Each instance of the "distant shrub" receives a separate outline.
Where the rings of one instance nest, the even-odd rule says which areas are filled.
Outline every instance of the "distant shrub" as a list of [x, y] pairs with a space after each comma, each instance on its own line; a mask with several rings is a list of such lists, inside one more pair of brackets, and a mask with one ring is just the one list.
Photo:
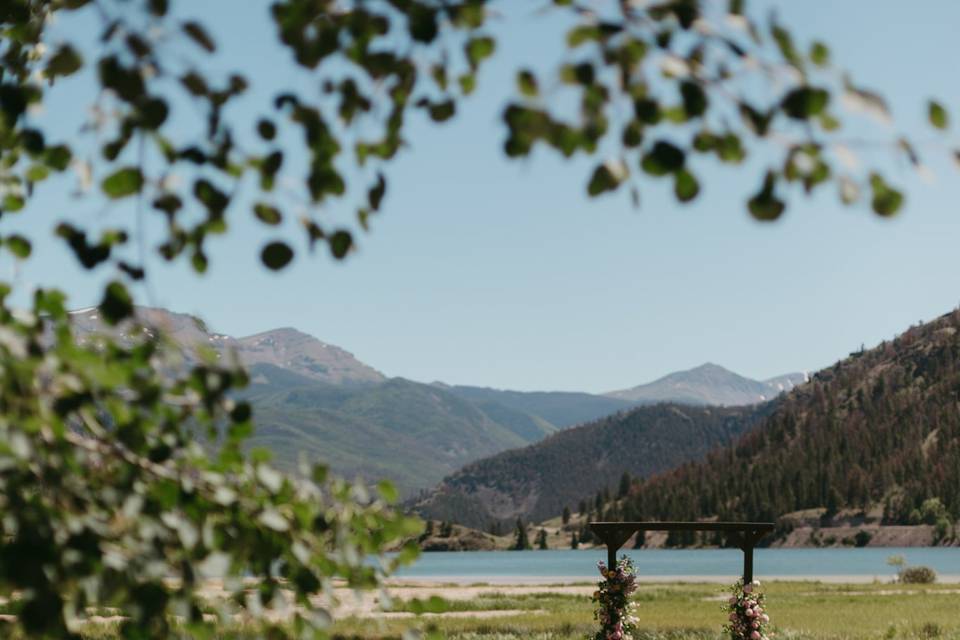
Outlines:
[[935, 582], [937, 578], [936, 572], [932, 568], [925, 566], [915, 566], [911, 567], [905, 567], [899, 571], [899, 578], [900, 582], [908, 584], [930, 584]]
[[857, 547], [865, 547], [871, 540], [873, 536], [871, 533], [865, 530], [860, 530], [854, 537], [854, 542]]

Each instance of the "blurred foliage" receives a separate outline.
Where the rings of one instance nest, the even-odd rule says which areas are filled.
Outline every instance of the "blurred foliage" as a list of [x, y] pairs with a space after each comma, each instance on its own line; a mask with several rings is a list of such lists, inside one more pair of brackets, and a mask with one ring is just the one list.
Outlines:
[[[246, 382], [243, 371], [216, 361], [168, 362], [161, 338], [136, 323], [129, 284], [146, 278], [143, 254], [126, 251], [144, 211], [152, 210], [165, 222], [158, 255], [203, 273], [209, 266], [206, 240], [227, 231], [241, 184], [255, 188], [250, 214], [269, 231], [259, 255], [267, 269], [282, 270], [295, 259], [294, 242], [279, 231], [283, 222], [296, 214], [310, 247], [324, 243], [336, 258], [348, 256], [355, 241], [351, 231], [321, 222], [315, 214], [332, 202], [348, 203], [364, 230], [387, 196], [386, 165], [402, 150], [407, 121], [415, 111], [436, 122], [448, 121], [477, 85], [479, 69], [498, 49], [485, 0], [276, 0], [269, 11], [278, 39], [297, 68], [320, 79], [318, 85], [280, 90], [250, 116], [230, 108], [249, 90], [250, 78], [211, 71], [218, 42], [206, 25], [176, 16], [168, 0], [4, 0], [0, 13], [0, 214], [17, 215], [44, 184], [72, 168], [89, 197], [140, 213], [106, 225], [62, 222], [55, 232], [84, 269], [114, 268], [98, 311], [106, 324], [119, 326], [112, 338], [80, 341], [72, 334], [64, 293], [37, 289], [31, 309], [13, 309], [6, 284], [0, 295], [0, 587], [16, 617], [17, 632], [30, 637], [75, 637], [87, 607], [118, 607], [124, 614], [120, 635], [128, 638], [205, 637], [218, 622], [202, 617], [197, 587], [203, 575], [224, 575], [236, 608], [213, 615], [261, 618], [288, 606], [287, 624], [264, 631], [268, 637], [314, 636], [328, 623], [321, 605], [334, 577], [359, 587], [376, 585], [378, 572], [364, 561], [418, 529], [362, 486], [331, 479], [317, 466], [290, 478], [273, 470], [261, 455], [244, 456], [242, 444], [253, 428], [250, 408], [230, 394]], [[881, 118], [888, 117], [884, 100], [835, 70], [826, 44], [803, 46], [774, 18], [763, 24], [746, 13], [743, 0], [724, 4], [691, 0], [582, 3], [556, 0], [551, 8], [569, 16], [568, 55], [553, 78], [519, 68], [516, 99], [504, 111], [507, 156], [527, 156], [539, 142], [566, 155], [607, 155], [586, 182], [591, 196], [628, 186], [638, 203], [640, 177], [672, 180], [677, 200], [688, 203], [701, 192], [693, 157], [714, 155], [722, 163], [740, 163], [757, 147], [772, 161], [746, 205], [761, 220], [777, 219], [787, 207], [786, 187], [794, 182], [808, 192], [833, 182], [847, 204], [865, 196], [879, 215], [895, 214], [904, 197], [875, 167], [852, 173], [836, 169], [843, 146], [837, 97]], [[98, 87], [88, 126], [99, 153], [88, 159], [77, 141], [55, 141], [30, 115], [71, 75]], [[95, 46], [84, 45], [90, 34], [51, 33], [52, 26], [78, 11], [101, 26]], [[202, 115], [202, 131], [181, 142], [173, 124], [173, 112], [185, 108]], [[3, 230], [0, 247], [18, 261], [31, 258], [31, 238]], [[939, 130], [950, 126], [945, 106], [929, 103], [930, 124]], [[553, 92], [575, 92], [576, 113], [565, 113]], [[894, 150], [920, 165], [914, 145], [897, 139]]]

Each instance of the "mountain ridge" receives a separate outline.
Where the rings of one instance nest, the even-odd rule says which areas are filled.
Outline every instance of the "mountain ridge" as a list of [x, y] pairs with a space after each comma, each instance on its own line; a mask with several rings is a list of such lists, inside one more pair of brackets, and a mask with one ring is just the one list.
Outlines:
[[795, 386], [807, 376], [802, 373], [789, 373], [762, 381], [740, 375], [712, 362], [707, 362], [694, 368], [670, 373], [650, 382], [624, 389], [607, 392], [605, 396], [636, 403], [675, 402], [694, 405], [739, 406], [764, 402]]

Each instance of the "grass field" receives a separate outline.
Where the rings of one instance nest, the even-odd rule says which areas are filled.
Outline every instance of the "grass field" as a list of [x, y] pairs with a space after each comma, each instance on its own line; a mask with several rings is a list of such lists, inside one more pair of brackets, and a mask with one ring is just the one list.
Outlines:
[[[371, 604], [339, 619], [331, 629], [333, 637], [348, 640], [410, 639], [409, 630], [433, 631], [451, 640], [585, 640], [596, 631], [589, 594], [593, 587], [585, 583], [579, 586], [419, 585], [398, 590], [406, 599], [395, 599], [388, 613], [379, 613]], [[772, 582], [763, 584], [776, 640], [855, 639], [928, 639], [960, 640], [960, 584], [907, 585], [886, 583], [844, 584], [809, 582]], [[722, 585], [711, 583], [642, 583], [633, 598], [638, 604], [641, 631], [633, 640], [727, 640], [721, 629], [725, 618], [722, 608], [727, 595]], [[105, 640], [119, 637], [117, 623], [89, 625], [81, 634], [86, 640]], [[211, 640], [264, 638], [264, 631], [241, 626], [216, 632]], [[442, 595], [447, 598], [443, 613], [413, 614], [424, 609], [431, 596]], [[0, 638], [25, 639], [0, 621]]]
[[[813, 639], [935, 638], [960, 639], [960, 585], [828, 584], [813, 582], [774, 582], [763, 585], [777, 638], [800, 640]], [[448, 637], [460, 640], [581, 640], [593, 633], [592, 604], [587, 595], [550, 593], [547, 586], [542, 593], [511, 594], [490, 592], [465, 600], [450, 600], [449, 613], [409, 618], [374, 619], [353, 617], [337, 622], [335, 633], [354, 638], [398, 637], [412, 624], [437, 630]], [[722, 638], [724, 588], [716, 584], [643, 584], [633, 598], [638, 604], [642, 632], [637, 640], [709, 639]], [[416, 609], [411, 601], [394, 603], [393, 611]]]

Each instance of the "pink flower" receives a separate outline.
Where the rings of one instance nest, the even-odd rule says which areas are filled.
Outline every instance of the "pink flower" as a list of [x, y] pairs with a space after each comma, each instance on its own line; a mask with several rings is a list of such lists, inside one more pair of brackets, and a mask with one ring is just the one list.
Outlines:
[[731, 605], [735, 605], [737, 602], [737, 598], [733, 597], [730, 597], [728, 601], [729, 604]]
[[752, 592], [753, 588], [751, 584], [747, 584], [743, 586], [743, 591], [745, 594], [749, 594]]
[[755, 630], [751, 632], [750, 637], [753, 640], [760, 640], [760, 633]]
[[737, 619], [737, 614], [735, 613], [730, 613], [729, 618], [729, 620], [735, 622]]
[[770, 622], [769, 621], [769, 616], [766, 614], [762, 614], [761, 619], [764, 623]]

